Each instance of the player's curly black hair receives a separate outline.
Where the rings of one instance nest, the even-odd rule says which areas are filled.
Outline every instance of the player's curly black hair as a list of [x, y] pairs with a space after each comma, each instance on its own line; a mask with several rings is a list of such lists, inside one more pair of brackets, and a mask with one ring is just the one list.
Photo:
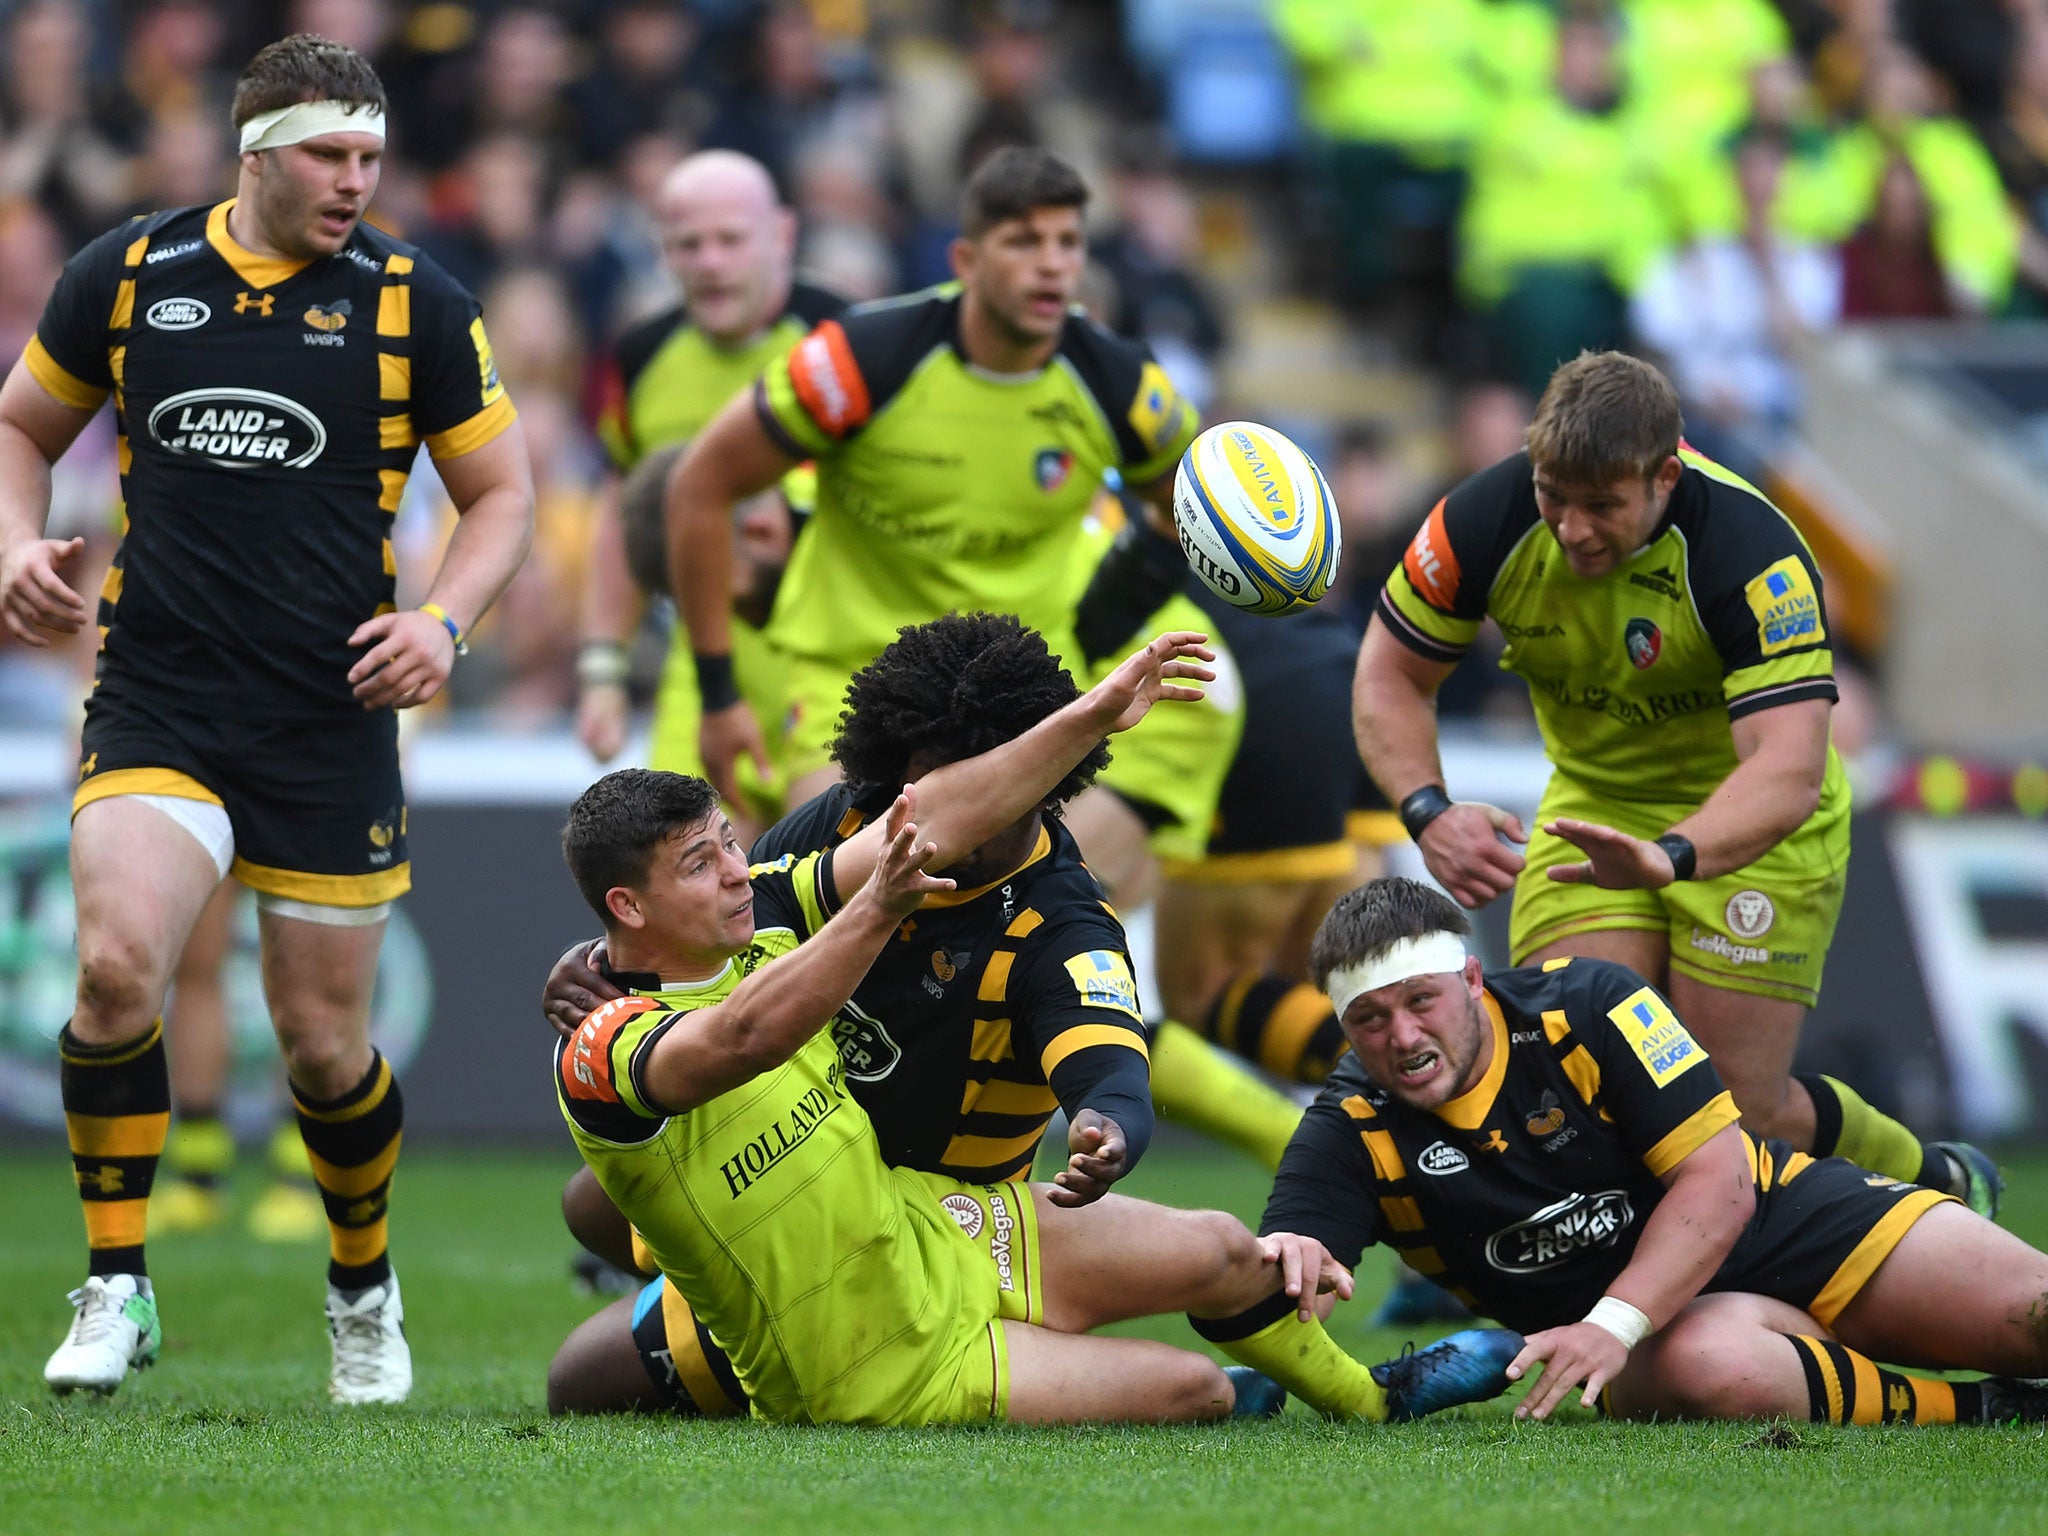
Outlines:
[[[1012, 616], [976, 612], [909, 627], [849, 683], [832, 754], [859, 802], [892, 794], [905, 782], [912, 758], [926, 755], [944, 764], [979, 755], [1013, 739], [1075, 700], [1080, 692], [1042, 636]], [[1111, 760], [1106, 743], [1099, 743], [1052, 791], [1041, 808], [1050, 815], [1085, 788]]]

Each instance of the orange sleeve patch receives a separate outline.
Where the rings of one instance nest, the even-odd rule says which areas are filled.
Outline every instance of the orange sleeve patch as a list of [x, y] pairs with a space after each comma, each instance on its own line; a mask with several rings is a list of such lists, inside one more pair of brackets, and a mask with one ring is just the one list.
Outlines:
[[869, 420], [872, 408], [868, 390], [842, 326], [836, 321], [823, 321], [793, 350], [788, 363], [793, 387], [802, 406], [820, 428], [837, 439]]
[[635, 1016], [661, 1006], [655, 1000], [643, 997], [613, 999], [585, 1018], [559, 1060], [564, 1092], [572, 1098], [618, 1104], [622, 1102], [613, 1080], [611, 1048], [622, 1028]]
[[1460, 582], [1460, 568], [1448, 538], [1444, 517], [1445, 501], [1439, 500], [1409, 545], [1403, 560], [1404, 569], [1411, 584], [1430, 606], [1446, 612], [1453, 611]]

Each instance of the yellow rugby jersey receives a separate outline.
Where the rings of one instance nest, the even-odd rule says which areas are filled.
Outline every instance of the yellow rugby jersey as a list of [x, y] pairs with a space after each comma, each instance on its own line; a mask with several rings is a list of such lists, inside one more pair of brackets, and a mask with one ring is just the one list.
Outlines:
[[258, 256], [237, 244], [228, 227], [233, 201], [142, 216], [95, 240], [67, 264], [23, 358], [29, 373], [54, 397], [86, 411], [113, 397], [128, 528], [102, 592], [100, 681], [140, 684], [152, 697], [227, 719], [278, 719], [361, 710], [345, 675], [362, 653], [347, 637], [394, 602], [393, 517], [421, 442], [440, 460], [472, 452], [508, 429], [516, 414], [499, 379], [476, 300], [417, 249], [362, 223], [337, 255], [301, 262]]
[[[1601, 577], [1575, 576], [1537, 510], [1530, 457], [1519, 453], [1466, 481], [1435, 506], [1380, 594], [1375, 614], [1395, 638], [1426, 658], [1449, 662], [1462, 656], [1486, 616], [1497, 621], [1507, 642], [1499, 665], [1527, 679], [1548, 757], [1568, 778], [1621, 801], [1693, 806], [1703, 801], [1737, 765], [1729, 721], [1779, 704], [1836, 697], [1821, 578], [1810, 552], [1791, 522], [1752, 486], [1688, 447], [1681, 447], [1683, 469], [1664, 518], [1644, 548]], [[1850, 789], [1831, 745], [1821, 801], [1808, 829], [1847, 815]]]
[[961, 1318], [997, 1312], [995, 1276], [917, 1175], [885, 1167], [869, 1117], [851, 1096], [831, 1030], [822, 1030], [787, 1062], [703, 1105], [671, 1116], [649, 1101], [641, 1073], [654, 1043], [685, 1013], [721, 1002], [754, 970], [789, 952], [825, 922], [815, 855], [754, 867], [756, 937], [719, 975], [703, 982], [619, 999], [596, 1011], [556, 1053], [557, 1097], [587, 1163], [729, 1360], [757, 1416], [795, 1422], [863, 1421], [909, 1400], [931, 1379]]
[[1030, 375], [998, 376], [973, 367], [959, 348], [960, 288], [952, 284], [863, 307], [822, 325], [764, 373], [755, 390], [756, 407], [769, 434], [790, 453], [818, 460], [818, 504], [782, 583], [769, 634], [790, 653], [859, 669], [894, 639], [898, 629], [958, 610], [1014, 614], [1046, 635], [1055, 653], [1077, 658], [1071, 638], [1076, 590], [1070, 566], [1083, 519], [1110, 468], [1140, 486], [1171, 470], [1197, 432], [1196, 414], [1142, 344], [1119, 338], [1075, 313], [1067, 320], [1053, 361]]

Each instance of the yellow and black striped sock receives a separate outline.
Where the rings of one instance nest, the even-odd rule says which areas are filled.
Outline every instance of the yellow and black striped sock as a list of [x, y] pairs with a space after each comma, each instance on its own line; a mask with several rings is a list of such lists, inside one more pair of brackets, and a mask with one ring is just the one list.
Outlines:
[[1188, 1318], [1196, 1333], [1234, 1360], [1263, 1372], [1317, 1411], [1335, 1418], [1383, 1421], [1387, 1416], [1387, 1394], [1372, 1378], [1369, 1369], [1346, 1353], [1328, 1334], [1320, 1320], [1301, 1321], [1298, 1300], [1280, 1291], [1233, 1317], [1218, 1319]]
[[168, 1132], [170, 1100], [168, 1072], [159, 1017], [142, 1037], [101, 1047], [76, 1039], [68, 1024], [60, 1034], [60, 1090], [88, 1242], [90, 1275], [147, 1274], [144, 1251], [148, 1199]]
[[1274, 975], [1246, 971], [1232, 980], [1211, 1009], [1202, 1029], [1206, 1038], [1286, 1080], [1321, 1085], [1348, 1044], [1327, 996], [1313, 986]]
[[234, 1143], [216, 1108], [178, 1106], [164, 1151], [164, 1169], [179, 1179], [205, 1190], [219, 1189], [232, 1167], [235, 1153]]
[[1812, 1156], [1841, 1156], [1874, 1173], [1952, 1193], [1955, 1172], [1946, 1154], [1919, 1139], [1907, 1126], [1873, 1108], [1854, 1089], [1832, 1077], [1821, 1074], [1797, 1074], [1797, 1080], [1807, 1091], [1815, 1107], [1816, 1127]]
[[1976, 1383], [1954, 1383], [1885, 1369], [1865, 1356], [1838, 1343], [1800, 1335], [1783, 1335], [1794, 1347], [1804, 1371], [1809, 1399], [1809, 1416], [1812, 1421], [1842, 1424], [1906, 1423], [1924, 1425], [1979, 1421], [1983, 1418], [1982, 1391]]
[[333, 1101], [315, 1101], [294, 1084], [292, 1089], [300, 1131], [326, 1212], [330, 1231], [329, 1283], [344, 1291], [355, 1291], [384, 1283], [392, 1272], [388, 1257], [387, 1216], [389, 1188], [402, 1137], [402, 1096], [387, 1061], [375, 1051], [368, 1072], [356, 1086]]

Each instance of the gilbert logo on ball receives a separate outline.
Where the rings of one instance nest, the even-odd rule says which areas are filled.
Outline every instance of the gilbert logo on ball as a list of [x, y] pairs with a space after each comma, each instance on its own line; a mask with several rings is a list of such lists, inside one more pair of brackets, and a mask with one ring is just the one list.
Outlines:
[[1231, 422], [1208, 428], [1185, 452], [1176, 475], [1174, 509], [1180, 544], [1192, 568], [1208, 587], [1233, 606], [1261, 614], [1281, 614], [1311, 606], [1327, 592], [1338, 566], [1341, 540], [1334, 500], [1320, 471], [1307, 454], [1281, 433], [1253, 422]]

